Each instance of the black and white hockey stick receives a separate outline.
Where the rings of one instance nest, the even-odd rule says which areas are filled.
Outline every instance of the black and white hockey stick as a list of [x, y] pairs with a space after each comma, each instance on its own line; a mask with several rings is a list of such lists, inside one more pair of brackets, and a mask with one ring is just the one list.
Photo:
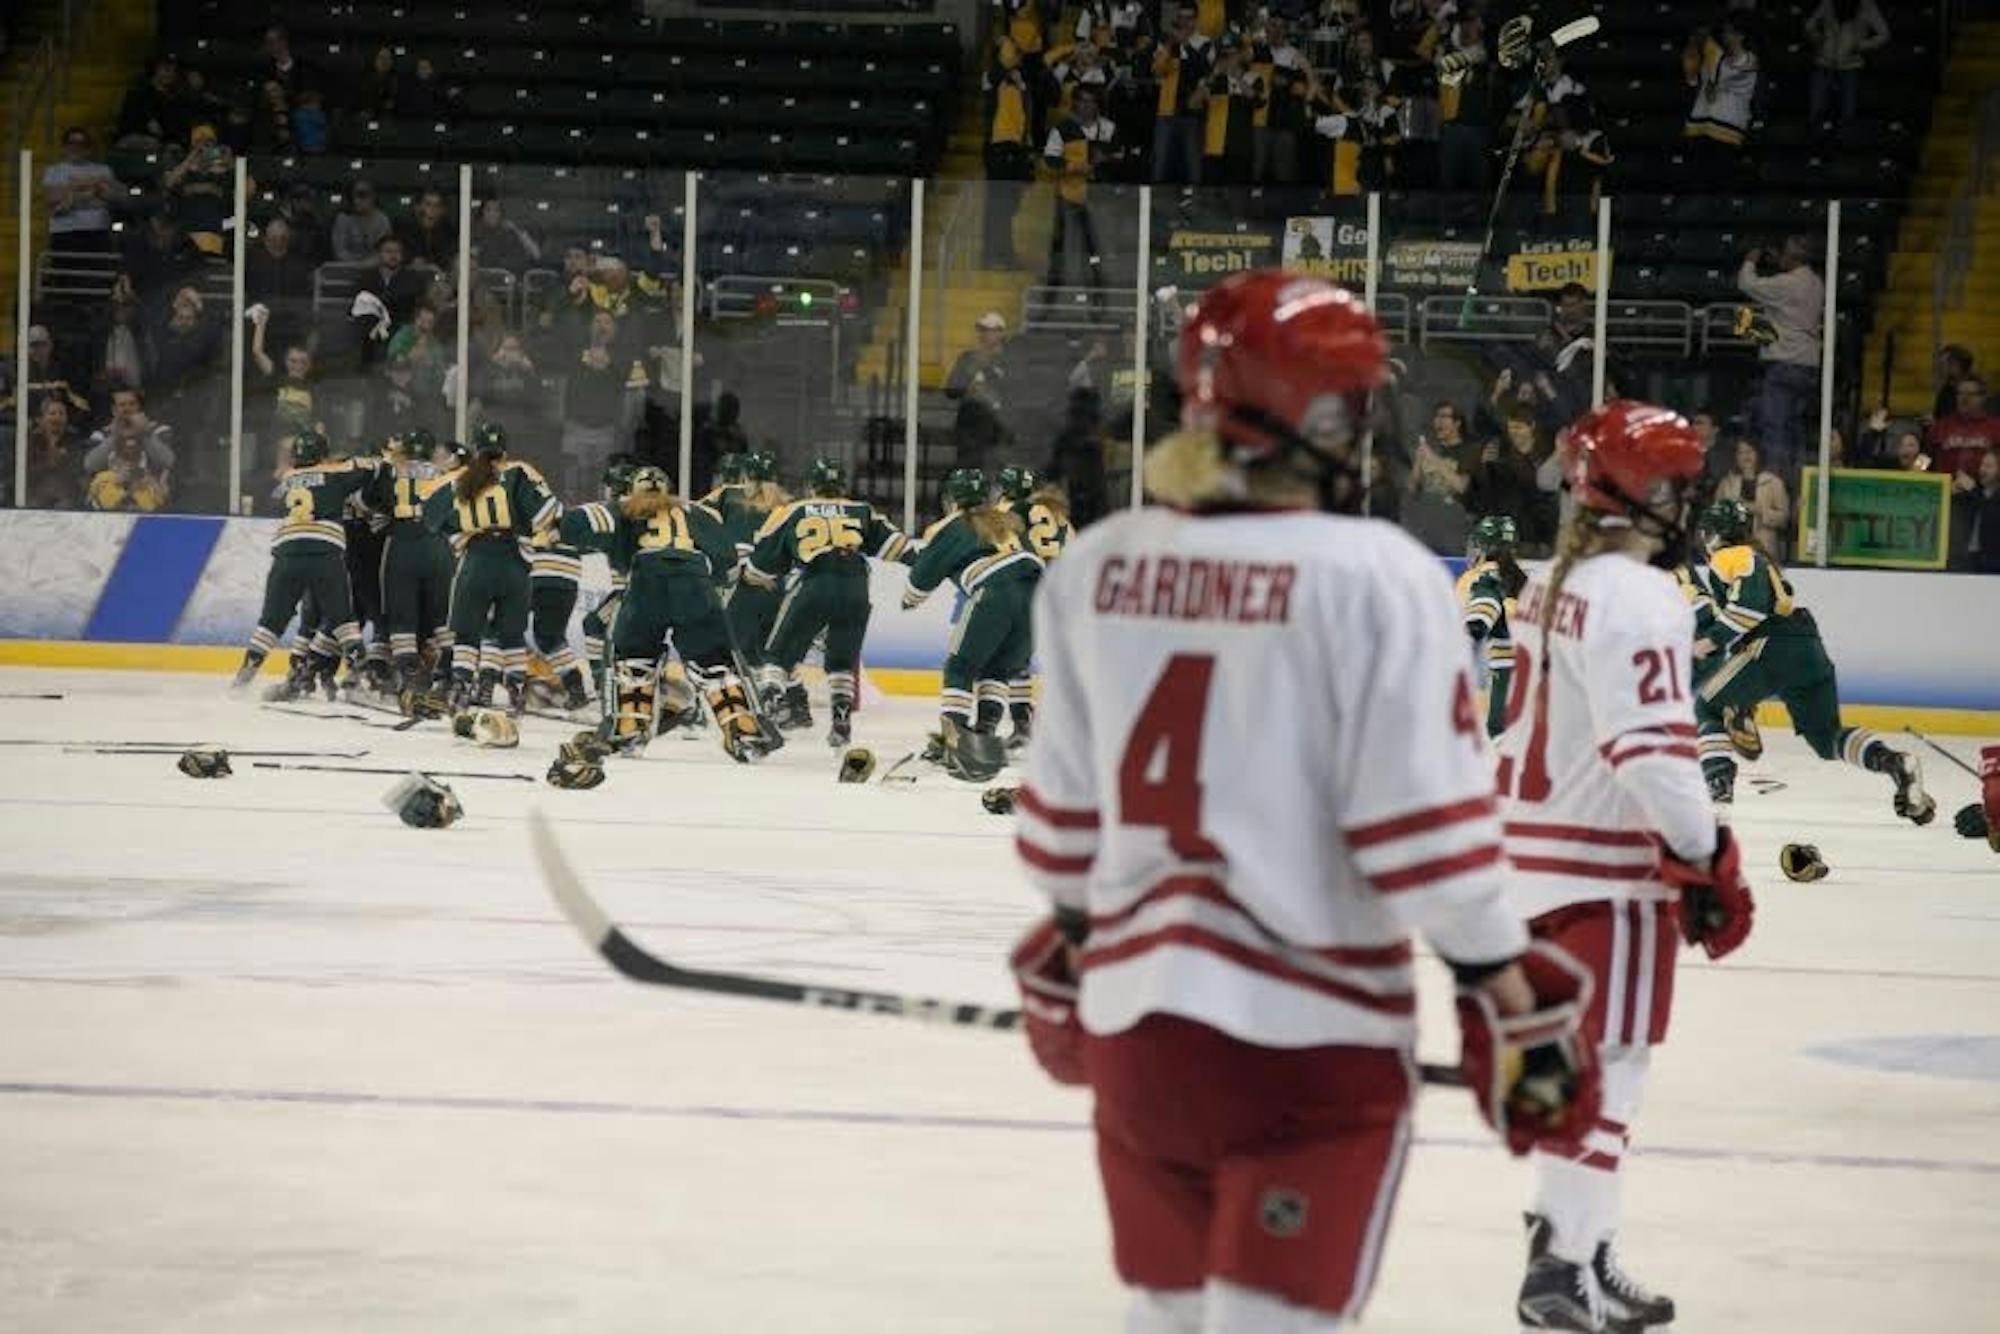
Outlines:
[[[615, 925], [589, 893], [559, 844], [549, 819], [539, 810], [529, 811], [531, 845], [547, 886], [564, 914], [585, 941], [616, 973], [642, 984], [874, 1014], [949, 1026], [1011, 1030], [1020, 1024], [1020, 1010], [895, 993], [791, 982], [768, 977], [683, 968], [645, 950]], [[1425, 1064], [1419, 1067], [1424, 1084], [1463, 1088], [1463, 1076], [1453, 1067]]]
[[1904, 730], [1976, 780], [1980, 780], [1980, 773], [1971, 765], [1954, 753], [1912, 727], [1906, 725]]
[[[365, 759], [370, 753], [367, 749], [349, 751], [333, 750], [239, 750], [224, 745], [222, 749], [232, 758], [297, 759]], [[65, 753], [80, 753], [143, 756], [177, 756], [186, 752], [190, 747], [138, 744], [125, 745], [67, 745], [63, 747]]]
[[0, 692], [0, 700], [60, 701], [66, 697], [62, 694], [58, 693], [26, 692]]
[[261, 769], [322, 772], [403, 777], [414, 772], [433, 778], [480, 779], [533, 783], [537, 780], [528, 774], [472, 771], [447, 771], [418, 766], [408, 766], [401, 768], [382, 768], [308, 764], [299, 764], [258, 761], [253, 763], [253, 767]]

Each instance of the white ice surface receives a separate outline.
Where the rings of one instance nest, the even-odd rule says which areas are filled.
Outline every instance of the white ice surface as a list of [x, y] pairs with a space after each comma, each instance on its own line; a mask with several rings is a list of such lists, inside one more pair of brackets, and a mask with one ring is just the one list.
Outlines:
[[[710, 743], [667, 740], [592, 793], [560, 793], [538, 782], [562, 727], [531, 721], [516, 753], [235, 704], [211, 678], [0, 671], [0, 693], [60, 689], [64, 701], [0, 700], [0, 739], [217, 741], [243, 749], [369, 749], [355, 764], [526, 772], [536, 783], [457, 781], [470, 815], [449, 832], [406, 830], [378, 802], [391, 777], [255, 770], [197, 783], [155, 758], [8, 745], [0, 788], [0, 1330], [294, 1334], [300, 1331], [1115, 1331], [1120, 1320], [1082, 1095], [1046, 1084], [1015, 1037], [645, 990], [610, 976], [561, 921], [528, 864], [522, 812], [549, 809], [595, 891], [641, 942], [680, 961], [1008, 1003], [1003, 949], [1035, 909], [1011, 864], [1008, 823], [982, 813], [975, 792], [933, 773], [911, 790], [841, 787], [817, 734], [755, 771], [735, 768]], [[1933, 758], [1927, 767], [1944, 814], [1924, 831], [1894, 820], [1882, 779], [1812, 760], [1791, 737], [1775, 737], [1760, 772], [1788, 785], [1763, 795], [1742, 784], [1738, 820], [1761, 897], [1755, 938], [1727, 965], [1683, 955], [1672, 1042], [1660, 1053], [1627, 1175], [1624, 1250], [1636, 1273], [1678, 1296], [1688, 1331], [1978, 1330], [2000, 1319], [2000, 858], [1949, 831], [1972, 783]], [[1411, 1332], [1508, 1329], [1529, 1175], [1486, 1141], [1463, 1094], [1431, 1092], [1368, 1329]], [[930, 710], [895, 700], [859, 722], [886, 762], [913, 745]], [[1809, 1048], [1886, 1039], [1904, 1064], [1950, 1060], [1961, 1078], [1838, 1064]], [[1789, 838], [1819, 843], [1835, 874], [1809, 887], [1778, 876], [1777, 846]], [[1437, 968], [1427, 967], [1427, 1056], [1448, 1059], [1453, 1043]]]

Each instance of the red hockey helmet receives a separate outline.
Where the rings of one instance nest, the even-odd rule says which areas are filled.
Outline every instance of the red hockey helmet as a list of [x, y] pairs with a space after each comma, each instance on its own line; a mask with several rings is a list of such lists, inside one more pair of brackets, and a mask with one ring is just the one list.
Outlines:
[[1206, 291], [1185, 322], [1178, 341], [1178, 372], [1185, 428], [1217, 430], [1233, 463], [1254, 463], [1300, 447], [1328, 459], [1358, 441], [1367, 427], [1371, 392], [1387, 381], [1388, 345], [1379, 325], [1357, 297], [1326, 280], [1267, 269], [1234, 276]]
[[1613, 400], [1578, 419], [1563, 439], [1564, 469], [1576, 502], [1584, 508], [1624, 516], [1647, 511], [1662, 523], [1669, 518], [1658, 511], [1669, 504], [1678, 507], [1679, 493], [1664, 494], [1663, 486], [1699, 478], [1704, 466], [1704, 450], [1689, 421], [1668, 409], [1632, 400]]

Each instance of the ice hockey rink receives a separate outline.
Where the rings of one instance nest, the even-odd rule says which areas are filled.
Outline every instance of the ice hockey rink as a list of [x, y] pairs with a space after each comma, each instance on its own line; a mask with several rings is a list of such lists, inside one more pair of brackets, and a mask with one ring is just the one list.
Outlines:
[[[564, 726], [528, 719], [519, 751], [479, 751], [430, 727], [284, 715], [228, 698], [215, 677], [0, 670], [0, 998], [0, 1327], [10, 1331], [670, 1331], [680, 1332], [1115, 1331], [1122, 1319], [1094, 1172], [1086, 1095], [1048, 1085], [1015, 1036], [659, 991], [614, 977], [561, 920], [528, 858], [524, 812], [545, 808], [599, 899], [646, 947], [685, 963], [1010, 1004], [1003, 952], [1037, 907], [1013, 868], [1009, 822], [982, 812], [976, 790], [931, 771], [910, 787], [838, 786], [821, 736], [807, 733], [759, 769], [733, 766], [709, 740], [665, 739], [594, 792], [557, 792], [539, 781]], [[1973, 781], [1926, 754], [1941, 819], [1921, 831], [1895, 820], [1880, 777], [1817, 762], [1790, 736], [1739, 783], [1738, 821], [1760, 898], [1756, 934], [1726, 965], [1683, 955], [1677, 1010], [1628, 1163], [1623, 1253], [1639, 1278], [1676, 1296], [1690, 1332], [1993, 1329], [2000, 1296], [2000, 858], [1949, 828]], [[1490, 1143], [1463, 1092], [1429, 1092], [1368, 1329], [1405, 1332], [1510, 1330], [1530, 1173]], [[181, 777], [172, 757], [85, 753], [70, 746], [148, 741], [368, 754], [282, 762], [531, 774], [535, 782], [452, 780], [469, 814], [446, 832], [406, 829], [380, 803], [392, 777], [252, 768], [212, 783]], [[929, 702], [894, 699], [863, 712], [856, 731], [887, 763], [918, 743]], [[1455, 1052], [1442, 968], [1426, 968], [1426, 1057]], [[1776, 870], [1783, 841], [1819, 844], [1833, 877], [1800, 886]]]

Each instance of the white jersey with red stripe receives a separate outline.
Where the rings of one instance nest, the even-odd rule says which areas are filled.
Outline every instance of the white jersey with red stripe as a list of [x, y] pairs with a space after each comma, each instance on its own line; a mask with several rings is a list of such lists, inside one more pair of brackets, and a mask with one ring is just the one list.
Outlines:
[[1081, 533], [1043, 579], [1034, 614], [1044, 690], [1019, 808], [1017, 847], [1028, 875], [1059, 907], [1088, 915], [1079, 1014], [1092, 1034], [1120, 1033], [1150, 1014], [1177, 1014], [1255, 1044], [1284, 1048], [1337, 1044], [1408, 1047], [1416, 1035], [1410, 933], [1420, 930], [1443, 957], [1468, 964], [1507, 961], [1525, 948], [1524, 926], [1504, 905], [1500, 835], [1489, 756], [1475, 712], [1458, 606], [1442, 565], [1399, 529], [1381, 522], [1301, 511], [1194, 515], [1156, 508], [1116, 515]]
[[1704, 863], [1716, 848], [1716, 826], [1697, 759], [1691, 685], [1692, 612], [1672, 576], [1621, 553], [1588, 557], [1572, 566], [1549, 612], [1549, 571], [1534, 574], [1519, 596], [1513, 627], [1517, 651], [1506, 732], [1499, 738], [1499, 776], [1512, 905], [1529, 918], [1575, 902], [1671, 898], [1656, 869], [1662, 842], [1683, 860]]

